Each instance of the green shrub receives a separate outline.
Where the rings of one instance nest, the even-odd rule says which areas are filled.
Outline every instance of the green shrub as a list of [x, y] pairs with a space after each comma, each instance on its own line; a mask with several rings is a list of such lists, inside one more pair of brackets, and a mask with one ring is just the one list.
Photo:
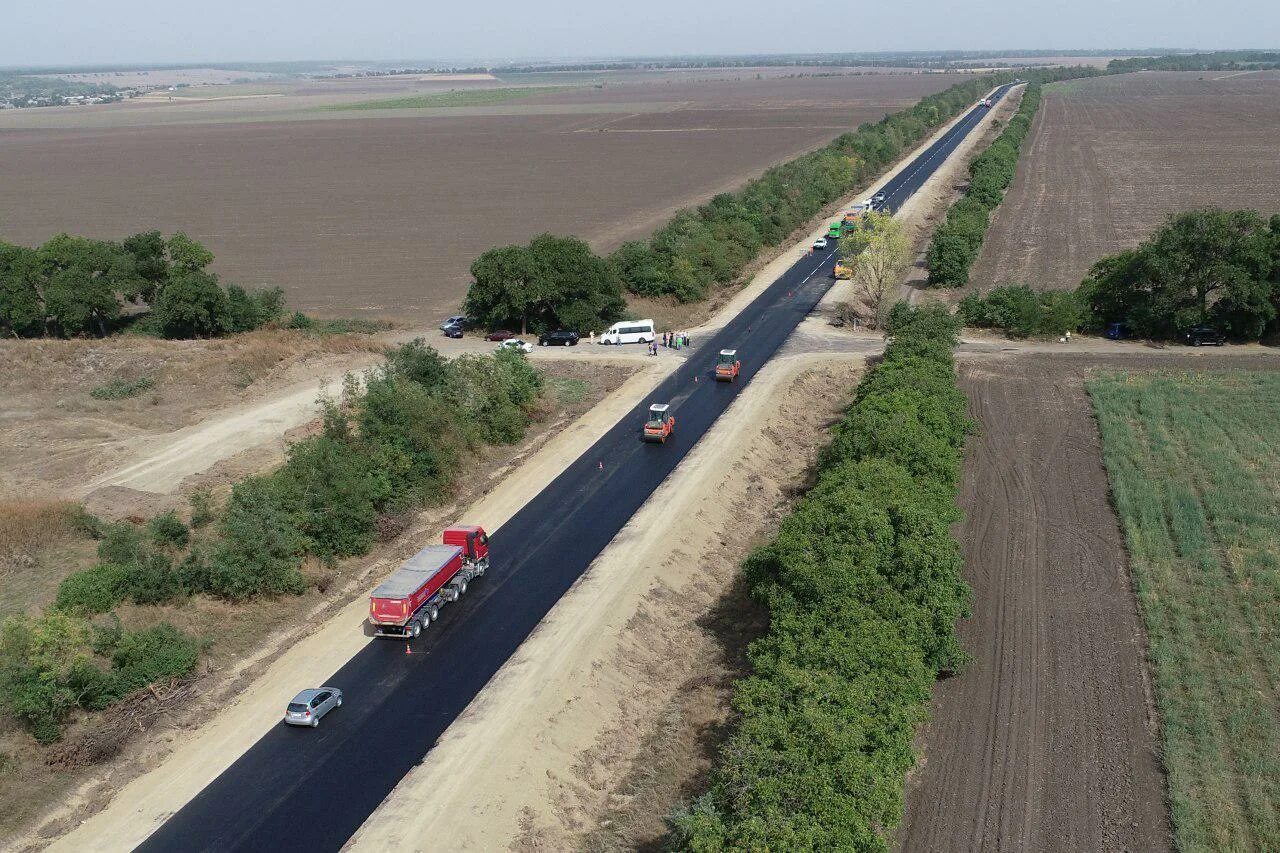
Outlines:
[[107, 524], [103, 526], [97, 554], [101, 561], [124, 564], [136, 561], [145, 551], [146, 543], [142, 534], [136, 526], [126, 521], [120, 521]]
[[128, 570], [120, 565], [109, 563], [101, 563], [88, 569], [75, 572], [69, 575], [60, 582], [53, 607], [57, 610], [79, 615], [90, 615], [108, 612], [125, 600], [128, 594]]
[[194, 668], [198, 660], [201, 647], [200, 641], [184, 634], [167, 622], [143, 630], [124, 633], [111, 654], [112, 669], [119, 695], [123, 696], [149, 684], [186, 675]]
[[0, 630], [0, 707], [23, 723], [39, 743], [52, 743], [60, 738], [62, 725], [78, 704], [74, 683], [82, 671], [92, 665], [87, 645], [89, 632], [87, 622], [54, 610], [37, 619], [9, 617]]
[[114, 379], [103, 385], [94, 388], [89, 391], [91, 398], [103, 400], [117, 400], [133, 397], [154, 388], [155, 382], [151, 377], [140, 377], [132, 380], [128, 380], [120, 378]]
[[191, 510], [191, 528], [196, 529], [203, 528], [216, 519], [216, 515], [213, 505], [212, 493], [207, 489], [203, 489], [190, 494], [189, 503]]
[[1049, 291], [1038, 294], [1026, 285], [1011, 285], [994, 288], [987, 295], [969, 294], [959, 302], [958, 313], [966, 325], [979, 328], [994, 328], [1004, 330], [1010, 337], [1021, 338], [1036, 336], [1060, 337], [1064, 332], [1079, 330], [1084, 319], [1080, 304], [1075, 294], [1068, 291]]
[[[159, 680], [180, 677], [194, 669], [202, 644], [165, 623], [136, 632], [122, 632], [118, 620], [100, 628], [66, 612], [53, 610], [37, 619], [11, 616], [0, 631], [0, 708], [21, 722], [39, 743], [53, 743], [61, 737], [63, 725], [75, 709], [100, 710], [133, 691]], [[110, 657], [110, 670], [99, 656]]]
[[327, 432], [293, 445], [283, 468], [274, 475], [286, 511], [299, 532], [306, 538], [308, 551], [323, 557], [343, 557], [364, 553], [375, 541], [374, 525], [378, 508], [391, 494], [391, 484], [386, 471], [349, 436]]
[[186, 525], [179, 519], [175, 511], [170, 510], [152, 518], [148, 523], [148, 533], [153, 544], [160, 547], [166, 547], [180, 550], [186, 547], [190, 538], [190, 532]]
[[286, 496], [282, 495], [279, 483], [274, 477], [260, 476], [245, 480], [235, 486], [219, 524], [219, 537], [208, 558], [209, 591], [222, 597], [238, 600], [256, 596], [287, 593], [300, 594], [307, 586], [299, 568], [308, 542], [286, 510]]

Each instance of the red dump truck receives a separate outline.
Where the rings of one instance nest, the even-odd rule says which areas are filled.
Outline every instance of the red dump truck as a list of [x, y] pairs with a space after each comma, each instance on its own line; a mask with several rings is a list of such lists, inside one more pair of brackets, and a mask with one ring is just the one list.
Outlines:
[[417, 553], [371, 593], [368, 621], [376, 636], [407, 639], [416, 637], [438, 617], [439, 610], [446, 604], [457, 600], [465, 593], [470, 582], [483, 575], [489, 566], [489, 551], [487, 534], [480, 526], [453, 526], [444, 531], [441, 544], [429, 545]]

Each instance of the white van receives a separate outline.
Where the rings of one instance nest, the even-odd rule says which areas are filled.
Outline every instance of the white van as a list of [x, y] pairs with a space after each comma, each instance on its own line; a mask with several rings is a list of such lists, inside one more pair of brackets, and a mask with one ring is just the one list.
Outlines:
[[613, 345], [639, 343], [652, 343], [655, 339], [654, 323], [652, 319], [626, 320], [616, 323], [600, 335], [600, 344]]

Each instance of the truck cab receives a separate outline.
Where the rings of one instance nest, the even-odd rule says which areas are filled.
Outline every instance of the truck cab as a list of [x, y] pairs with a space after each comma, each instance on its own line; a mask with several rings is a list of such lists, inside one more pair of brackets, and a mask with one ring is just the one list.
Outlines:
[[717, 381], [724, 381], [733, 382], [738, 376], [740, 372], [740, 362], [737, 357], [736, 350], [724, 349], [719, 352], [715, 369], [715, 377]]
[[649, 442], [664, 443], [673, 433], [675, 420], [668, 403], [650, 405], [647, 419], [643, 429], [643, 440]]
[[446, 529], [443, 533], [442, 540], [444, 544], [460, 546], [463, 550], [463, 561], [480, 568], [481, 573], [488, 567], [489, 559], [489, 550], [487, 533], [481, 526], [475, 526], [457, 525]]
[[829, 227], [827, 235], [828, 239], [837, 239], [842, 235], [843, 221], [837, 221], [829, 224]]

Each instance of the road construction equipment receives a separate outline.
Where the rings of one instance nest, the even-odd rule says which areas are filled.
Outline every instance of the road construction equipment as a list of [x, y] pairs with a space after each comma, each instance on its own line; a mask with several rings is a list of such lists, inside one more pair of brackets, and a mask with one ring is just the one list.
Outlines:
[[739, 375], [741, 366], [736, 354], [736, 350], [724, 349], [719, 352], [715, 370], [715, 377], [717, 381], [724, 381], [733, 382]]
[[674, 416], [669, 411], [669, 404], [652, 404], [649, 409], [648, 418], [643, 429], [643, 439], [647, 442], [664, 443], [673, 434], [675, 422]]

